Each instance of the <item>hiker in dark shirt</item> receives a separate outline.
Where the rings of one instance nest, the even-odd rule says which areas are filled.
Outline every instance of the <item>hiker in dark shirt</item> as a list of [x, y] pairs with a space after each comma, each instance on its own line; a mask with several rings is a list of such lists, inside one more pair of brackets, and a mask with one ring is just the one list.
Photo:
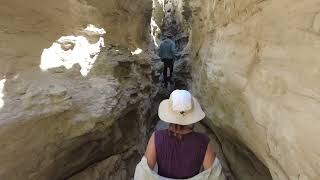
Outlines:
[[[165, 85], [166, 87], [168, 83], [169, 82], [167, 81], [172, 82], [171, 80], [173, 72], [174, 62], [176, 58], [176, 47], [174, 42], [172, 39], [173, 36], [170, 34], [166, 34], [166, 38], [161, 42], [160, 46], [159, 55], [161, 59], [161, 60], [164, 64], [163, 71], [163, 77]], [[168, 77], [168, 67], [170, 72]]]

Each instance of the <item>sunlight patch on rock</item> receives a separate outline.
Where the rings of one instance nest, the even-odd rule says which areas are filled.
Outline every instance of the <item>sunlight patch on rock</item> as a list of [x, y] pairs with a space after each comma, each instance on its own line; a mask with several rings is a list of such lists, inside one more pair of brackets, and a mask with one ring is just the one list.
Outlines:
[[155, 6], [156, 2], [157, 1], [157, 3], [162, 4], [160, 5], [164, 6], [164, 0], [154, 0], [153, 1], [153, 8], [157, 7], [156, 6], [156, 4]]
[[143, 52], [143, 50], [139, 48], [138, 48], [134, 51], [130, 53], [133, 55], [137, 55]]
[[153, 44], [155, 47], [159, 47], [159, 41], [158, 37], [161, 32], [161, 30], [159, 26], [159, 24], [162, 24], [162, 21], [164, 13], [164, 0], [154, 0], [152, 1], [153, 9], [153, 14], [151, 18], [150, 24], [151, 36]]
[[102, 35], [107, 33], [106, 32], [103, 28], [98, 28], [91, 24], [89, 24], [85, 29], [85, 31], [91, 33], [98, 34]]
[[4, 93], [3, 95], [4, 85], [6, 81], [6, 79], [2, 79], [1, 81], [0, 79], [0, 110], [4, 105], [4, 100], [3, 102]]
[[152, 40], [155, 46], [158, 47], [159, 47], [159, 44], [158, 44], [156, 35], [160, 32], [160, 30], [159, 26], [158, 26], [153, 18], [151, 18], [151, 24], [150, 22], [151, 30], [151, 34]]
[[107, 32], [102, 28], [97, 28], [92, 25], [88, 25], [84, 31], [89, 35], [100, 35], [99, 39], [95, 44], [91, 44], [87, 38], [83, 36], [63, 36], [55, 42], [48, 49], [44, 49], [42, 53], [41, 58], [40, 68], [44, 71], [49, 69], [58, 67], [63, 66], [68, 69], [72, 68], [73, 65], [78, 63], [81, 67], [80, 73], [85, 77], [90, 71], [100, 52], [102, 47], [104, 47], [104, 39], [102, 36]]

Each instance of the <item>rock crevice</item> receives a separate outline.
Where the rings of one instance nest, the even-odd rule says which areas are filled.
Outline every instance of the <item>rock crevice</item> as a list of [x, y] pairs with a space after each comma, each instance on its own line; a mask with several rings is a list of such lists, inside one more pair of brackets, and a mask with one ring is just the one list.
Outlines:
[[[316, 138], [319, 134], [319, 83], [320, 71], [319, 56], [320, 4], [315, 0], [304, 1], [248, 0], [243, 1], [229, 0], [135, 0], [93, 0], [59, 0], [55, 1], [37, 0], [22, 4], [17, 0], [4, 1], [0, 2], [0, 51], [1, 55], [0, 65], [0, 179], [20, 180], [25, 179], [71, 179], [127, 179], [132, 176], [135, 165], [143, 153], [151, 126], [157, 121], [156, 110], [161, 100], [167, 98], [172, 88], [189, 89], [200, 101], [208, 116], [198, 130], [208, 133], [216, 146], [217, 154], [223, 164], [224, 170], [229, 179], [251, 180], [315, 180], [319, 179], [319, 158], [320, 146]], [[175, 64], [174, 84], [168, 90], [161, 85], [161, 63], [155, 52], [163, 32], [171, 32], [175, 37], [180, 59]], [[43, 68], [42, 57], [46, 57], [50, 66]]]

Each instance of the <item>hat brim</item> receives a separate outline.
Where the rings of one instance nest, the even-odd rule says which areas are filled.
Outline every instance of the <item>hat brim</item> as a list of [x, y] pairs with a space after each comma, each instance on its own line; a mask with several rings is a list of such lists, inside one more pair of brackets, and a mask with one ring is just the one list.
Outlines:
[[193, 124], [200, 121], [201, 120], [205, 117], [205, 113], [202, 110], [200, 105], [197, 100], [193, 97], [193, 99], [194, 105], [192, 110], [183, 114], [181, 114], [178, 112], [172, 111], [172, 109], [170, 107], [170, 103], [169, 99], [164, 100], [160, 103], [158, 111], [158, 115], [161, 120], [166, 122], [180, 125], [188, 125]]

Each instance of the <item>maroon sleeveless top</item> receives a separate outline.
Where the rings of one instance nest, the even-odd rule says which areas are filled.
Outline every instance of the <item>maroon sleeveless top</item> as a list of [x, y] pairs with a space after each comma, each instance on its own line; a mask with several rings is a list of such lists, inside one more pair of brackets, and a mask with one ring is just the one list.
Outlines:
[[158, 166], [158, 174], [164, 177], [178, 179], [183, 179], [190, 178], [198, 174], [202, 166], [206, 151], [209, 142], [209, 138], [204, 134], [195, 132], [191, 132], [182, 136], [182, 139], [178, 139], [178, 138], [174, 136], [169, 134], [168, 129], [164, 130], [160, 130], [155, 132], [155, 139], [156, 155]]

